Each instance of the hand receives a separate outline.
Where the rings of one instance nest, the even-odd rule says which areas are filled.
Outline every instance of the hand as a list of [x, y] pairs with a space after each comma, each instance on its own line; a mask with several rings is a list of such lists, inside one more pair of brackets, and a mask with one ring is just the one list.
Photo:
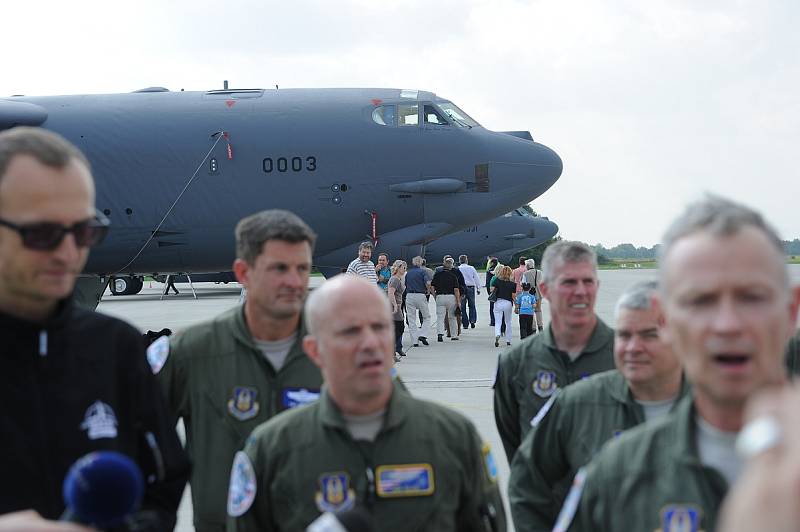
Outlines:
[[719, 530], [726, 532], [740, 532], [756, 530], [768, 530], [772, 532], [796, 532], [800, 519], [800, 506], [796, 503], [800, 497], [800, 425], [795, 420], [796, 413], [800, 407], [800, 390], [785, 390], [755, 397], [748, 405], [746, 418], [748, 423], [755, 419], [774, 420], [782, 433], [777, 443], [748, 458], [744, 469], [736, 483], [729, 492], [722, 509]]
[[33, 510], [26, 510], [0, 515], [0, 532], [92, 532], [94, 529], [89, 528], [73, 523], [53, 521], [46, 520]]

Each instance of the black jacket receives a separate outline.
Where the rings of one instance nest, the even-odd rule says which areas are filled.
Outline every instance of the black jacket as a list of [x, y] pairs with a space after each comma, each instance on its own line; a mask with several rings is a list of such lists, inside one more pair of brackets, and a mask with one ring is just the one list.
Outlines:
[[147, 482], [142, 510], [156, 511], [158, 524], [151, 529], [172, 530], [181, 496], [189, 473], [189, 465], [173, 427], [168, 420], [163, 398], [148, 365], [141, 335], [129, 325], [117, 319], [75, 307], [71, 300], [64, 300], [59, 306], [54, 316], [43, 323], [33, 323], [0, 313], [0, 513], [32, 508], [47, 518], [56, 519], [63, 513], [62, 482], [70, 466], [83, 455], [96, 450], [113, 450], [126, 454], [138, 463]]

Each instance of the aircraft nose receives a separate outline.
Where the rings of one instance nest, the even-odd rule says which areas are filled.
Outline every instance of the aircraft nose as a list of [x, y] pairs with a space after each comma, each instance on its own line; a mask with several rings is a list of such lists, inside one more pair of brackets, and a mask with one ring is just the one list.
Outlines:
[[551, 238], [557, 234], [559, 229], [557, 225], [553, 222], [549, 220], [543, 219], [537, 219], [538, 225], [536, 228], [536, 236], [544, 236], [548, 239]]
[[[512, 137], [508, 135], [502, 134], [495, 138], [494, 151], [485, 171], [485, 175], [488, 179], [490, 190], [511, 195], [519, 199], [521, 203], [531, 201], [545, 192], [560, 178], [563, 168], [563, 162], [556, 152], [543, 144]], [[480, 176], [476, 167], [476, 178]]]

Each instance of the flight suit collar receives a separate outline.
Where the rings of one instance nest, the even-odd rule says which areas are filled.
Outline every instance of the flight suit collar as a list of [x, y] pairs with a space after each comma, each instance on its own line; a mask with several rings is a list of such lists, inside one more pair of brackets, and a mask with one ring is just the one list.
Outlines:
[[[584, 354], [590, 354], [603, 349], [608, 341], [614, 335], [611, 330], [598, 316], [594, 328], [587, 344], [582, 351], [581, 356]], [[552, 323], [545, 329], [542, 340], [545, 345], [554, 350], [559, 352], [563, 352], [558, 346], [555, 340], [552, 330]]]
[[[379, 433], [380, 434], [391, 428], [401, 425], [405, 420], [409, 410], [410, 395], [400, 390], [394, 380], [392, 381], [393, 389], [392, 394], [386, 408], [386, 413], [383, 425]], [[319, 413], [321, 422], [325, 425], [341, 429], [346, 431], [346, 424], [341, 411], [331, 398], [326, 385], [323, 385], [321, 396], [319, 400]]]
[[[632, 405], [637, 403], [631, 392], [627, 379], [625, 379], [621, 372], [616, 371], [614, 375], [608, 382], [606, 387], [610, 396], [620, 403]], [[689, 388], [688, 382], [683, 374], [682, 375], [681, 383], [677, 398], [670, 411], [674, 411], [677, 407], [683, 397], [688, 394]]]
[[[235, 339], [250, 348], [260, 353], [261, 351], [257, 346], [247, 325], [244, 310], [244, 304], [243, 304], [231, 310], [232, 314], [232, 333]], [[286, 367], [290, 362], [299, 357], [303, 357], [307, 356], [302, 347], [302, 341], [307, 332], [303, 318], [305, 312], [301, 311], [297, 331], [297, 335], [295, 340], [284, 363], [283, 367]]]

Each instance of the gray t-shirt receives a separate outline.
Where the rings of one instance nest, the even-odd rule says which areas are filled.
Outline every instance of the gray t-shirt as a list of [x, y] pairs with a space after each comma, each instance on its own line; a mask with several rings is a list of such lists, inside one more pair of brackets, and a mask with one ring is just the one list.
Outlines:
[[656, 401], [650, 401], [636, 400], [637, 403], [643, 407], [646, 422], [660, 417], [668, 413], [678, 397], [674, 397], [666, 400]]
[[723, 431], [709, 424], [698, 415], [696, 419], [697, 429], [697, 446], [701, 463], [713, 468], [723, 475], [729, 486], [732, 486], [740, 474], [744, 464], [741, 458], [736, 452], [735, 445], [738, 432], [729, 432]]
[[267, 341], [254, 338], [254, 341], [257, 347], [273, 367], [275, 371], [279, 371], [283, 365], [288, 354], [297, 338], [296, 332], [287, 338], [275, 341]]
[[388, 282], [388, 288], [394, 288], [394, 297], [397, 307], [397, 311], [393, 313], [393, 321], [403, 321], [404, 317], [402, 309], [402, 295], [405, 289], [404, 284], [400, 278], [396, 276], [392, 276]]
[[343, 418], [348, 431], [355, 440], [364, 440], [374, 442], [375, 438], [382, 427], [384, 419], [385, 409], [381, 410], [373, 414], [361, 416], [343, 414]]

